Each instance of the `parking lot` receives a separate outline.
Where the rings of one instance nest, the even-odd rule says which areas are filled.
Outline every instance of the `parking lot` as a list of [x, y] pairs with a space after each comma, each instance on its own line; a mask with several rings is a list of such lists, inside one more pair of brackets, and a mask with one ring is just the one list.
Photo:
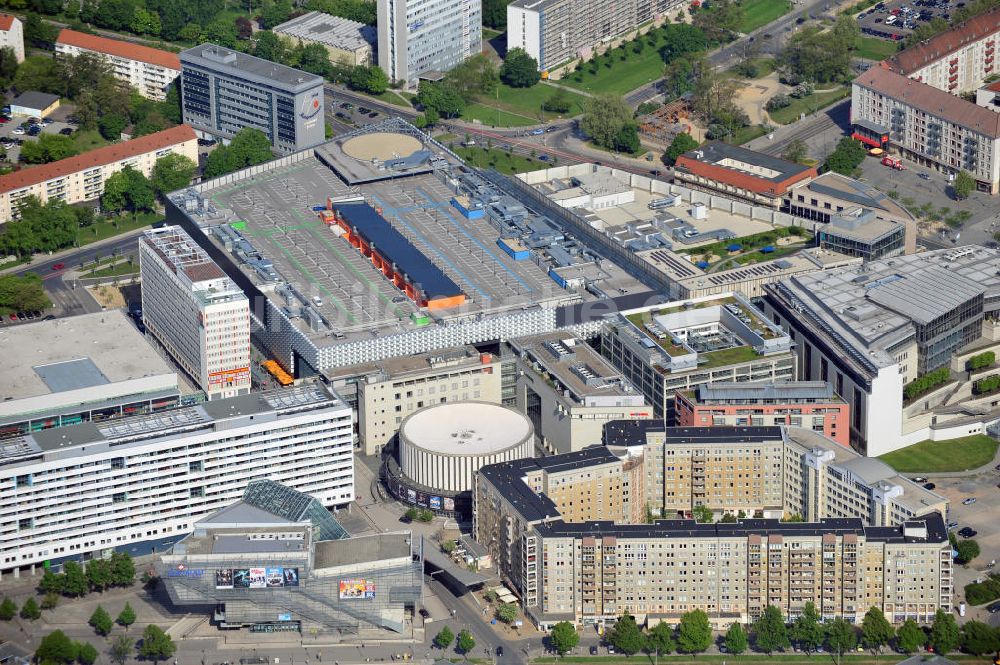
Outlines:
[[[955, 594], [956, 604], [964, 600], [964, 587], [978, 578], [984, 578], [987, 572], [986, 566], [991, 560], [1000, 558], [1000, 523], [995, 519], [1000, 509], [1000, 471], [994, 470], [976, 476], [949, 478], [933, 478], [936, 493], [946, 497], [950, 501], [948, 519], [954, 533], [969, 527], [976, 533], [972, 536], [981, 547], [981, 555], [968, 566], [957, 565], [955, 569]], [[976, 609], [968, 608], [966, 617], [986, 621], [995, 626], [1000, 626], [1000, 613], [990, 614], [983, 608]], [[974, 497], [976, 502], [966, 505], [962, 502]]]
[[384, 119], [384, 115], [376, 110], [347, 101], [341, 101], [335, 98], [330, 98], [333, 105], [333, 114], [335, 118], [341, 122], [353, 124], [359, 126], [380, 121]]
[[857, 16], [861, 33], [896, 41], [904, 39], [917, 27], [938, 17], [950, 22], [952, 13], [958, 8], [965, 6], [967, 0], [891, 0], [877, 4]]
[[77, 126], [66, 121], [70, 113], [63, 109], [59, 109], [50, 118], [42, 119], [38, 125], [39, 129], [33, 135], [29, 118], [22, 116], [11, 117], [9, 121], [0, 124], [0, 144], [6, 152], [6, 161], [12, 164], [16, 164], [19, 158], [21, 145], [27, 140], [33, 140], [43, 133], [70, 135]]

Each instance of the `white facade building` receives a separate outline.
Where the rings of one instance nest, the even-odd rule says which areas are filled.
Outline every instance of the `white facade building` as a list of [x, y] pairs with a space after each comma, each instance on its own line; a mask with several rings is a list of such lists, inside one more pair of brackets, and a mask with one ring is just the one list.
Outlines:
[[23, 24], [17, 17], [7, 14], [0, 14], [0, 48], [11, 48], [14, 52], [18, 63], [23, 62], [25, 58], [23, 36]]
[[413, 88], [421, 76], [446, 72], [469, 57], [480, 53], [482, 45], [482, 21], [481, 0], [377, 0], [378, 63], [392, 82], [401, 81]]
[[166, 227], [146, 231], [139, 241], [143, 315], [147, 328], [166, 348], [173, 358], [196, 380], [211, 400], [249, 393], [251, 387], [250, 366], [250, 323], [249, 300], [236, 285], [180, 227]]
[[68, 29], [62, 29], [55, 43], [56, 54], [60, 56], [76, 57], [85, 53], [100, 55], [108, 62], [115, 77], [127, 83], [146, 98], [161, 101], [165, 99], [167, 87], [180, 75], [180, 61], [177, 54], [162, 50], [128, 42], [80, 32]]
[[0, 480], [4, 499], [0, 504], [0, 573], [102, 553], [114, 547], [141, 554], [189, 533], [200, 518], [239, 500], [250, 479], [267, 478], [316, 497], [326, 507], [346, 505], [354, 496], [351, 410], [334, 394], [318, 384], [231, 398], [159, 413], [99, 423], [87, 423], [39, 432], [6, 442], [0, 453]]

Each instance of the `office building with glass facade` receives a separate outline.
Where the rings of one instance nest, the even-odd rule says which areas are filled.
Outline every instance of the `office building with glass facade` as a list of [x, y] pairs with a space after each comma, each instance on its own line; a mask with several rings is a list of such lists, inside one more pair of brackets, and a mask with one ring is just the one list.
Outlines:
[[246, 127], [257, 128], [266, 134], [276, 152], [289, 153], [317, 145], [325, 141], [323, 79], [315, 75], [212, 44], [203, 44], [181, 52], [180, 57], [182, 71], [180, 79], [183, 119], [200, 133], [227, 140]]

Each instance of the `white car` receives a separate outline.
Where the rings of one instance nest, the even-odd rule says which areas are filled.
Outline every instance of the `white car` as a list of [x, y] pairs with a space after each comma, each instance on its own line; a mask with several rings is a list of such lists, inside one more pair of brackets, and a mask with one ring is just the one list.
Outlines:
[[17, 135], [23, 135], [25, 134], [25, 130], [20, 127], [16, 127], [12, 132], [12, 134]]

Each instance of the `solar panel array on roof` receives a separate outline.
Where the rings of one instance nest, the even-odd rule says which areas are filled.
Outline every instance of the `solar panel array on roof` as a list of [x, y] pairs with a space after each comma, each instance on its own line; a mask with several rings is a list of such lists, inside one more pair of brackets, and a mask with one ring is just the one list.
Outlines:
[[366, 203], [348, 203], [334, 206], [363, 239], [371, 245], [387, 260], [395, 264], [398, 272], [404, 274], [414, 284], [420, 286], [428, 299], [443, 298], [463, 295], [462, 289], [381, 216], [376, 210]]
[[727, 272], [721, 275], [709, 275], [708, 278], [710, 282], [717, 285], [721, 285], [780, 272], [783, 268], [773, 263], [762, 263], [753, 265], [748, 267]]

